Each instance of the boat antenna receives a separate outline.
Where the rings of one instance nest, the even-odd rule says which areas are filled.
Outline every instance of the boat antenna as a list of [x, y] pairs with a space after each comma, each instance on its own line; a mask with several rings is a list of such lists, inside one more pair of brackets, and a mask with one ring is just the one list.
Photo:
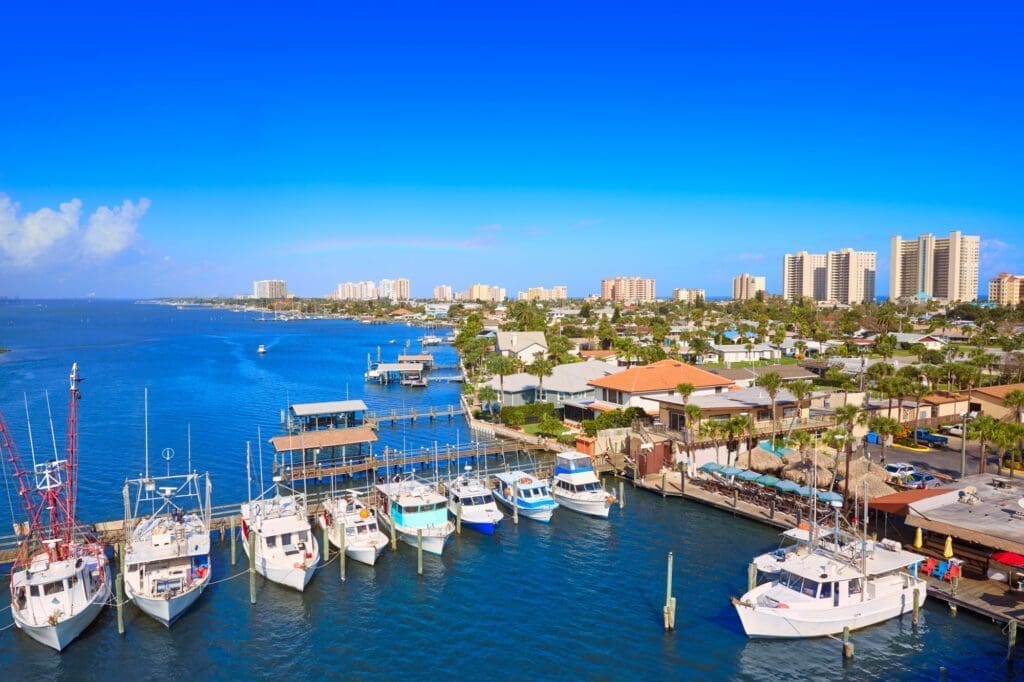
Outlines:
[[250, 444], [247, 440], [246, 447], [246, 468], [247, 472], [248, 492], [248, 497], [250, 504], [252, 500], [251, 487], [252, 480], [251, 479], [251, 453]]
[[145, 438], [144, 442], [145, 464], [145, 479], [150, 479], [149, 468], [149, 449], [148, 426], [148, 386], [144, 390], [144, 424]]
[[260, 489], [262, 492], [265, 488], [263, 469], [262, 442], [261, 430], [259, 425], [257, 425], [258, 443], [258, 455], [260, 478]]
[[187, 425], [187, 469], [188, 473], [192, 473], [191, 450], [191, 425], [189, 422]]
[[28, 434], [30, 446], [30, 450], [33, 464], [33, 471], [35, 471], [36, 465], [36, 459], [31, 425], [27, 400], [27, 394], [23, 394], [26, 414], [26, 418], [28, 429]]
[[54, 451], [55, 459], [56, 461], [58, 458], [57, 446], [56, 444], [54, 427], [53, 423], [52, 412], [48, 395], [48, 391], [44, 391], [45, 395], [47, 406], [51, 436]]

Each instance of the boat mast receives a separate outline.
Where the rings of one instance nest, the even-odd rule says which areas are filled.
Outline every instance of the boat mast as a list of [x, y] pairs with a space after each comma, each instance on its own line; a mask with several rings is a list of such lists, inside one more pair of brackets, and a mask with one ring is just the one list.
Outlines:
[[249, 441], [246, 442], [246, 467], [247, 473], [248, 495], [248, 500], [251, 506], [252, 499], [251, 488], [252, 479], [251, 474], [251, 450]]
[[149, 449], [148, 426], [148, 388], [144, 388], [144, 429], [145, 433], [144, 440], [144, 449], [145, 465], [144, 478], [148, 481], [150, 477], [149, 472]]

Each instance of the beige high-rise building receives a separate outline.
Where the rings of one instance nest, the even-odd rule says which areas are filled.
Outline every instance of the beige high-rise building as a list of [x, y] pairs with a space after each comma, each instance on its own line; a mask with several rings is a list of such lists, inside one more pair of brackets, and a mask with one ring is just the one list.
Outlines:
[[606, 300], [625, 302], [642, 302], [655, 300], [655, 279], [632, 276], [628, 277], [619, 276], [612, 279], [604, 279], [601, 283], [601, 299]]
[[450, 285], [443, 284], [434, 287], [433, 292], [433, 300], [446, 302], [455, 300], [453, 289]]
[[696, 303], [700, 300], [706, 300], [705, 289], [678, 288], [673, 290], [673, 299], [679, 301], [692, 305]]
[[936, 238], [933, 234], [924, 234], [913, 240], [904, 240], [898, 235], [891, 238], [891, 255], [889, 299], [894, 300], [919, 294], [947, 301], [974, 301], [978, 298], [980, 242], [980, 236], [963, 235], [960, 231], [951, 231], [947, 237]]
[[259, 280], [253, 282], [253, 298], [262, 299], [281, 299], [288, 297], [286, 280]]
[[400, 301], [406, 301], [411, 299], [410, 292], [410, 280], [406, 278], [398, 278], [394, 280], [393, 291], [393, 300]]
[[567, 287], [559, 285], [548, 289], [541, 287], [532, 287], [525, 291], [518, 292], [517, 300], [526, 301], [544, 301], [567, 300], [568, 296], [567, 291]]
[[990, 279], [988, 285], [988, 302], [1004, 306], [1015, 306], [1024, 302], [1024, 275], [1012, 275], [1008, 273], [1001, 273], [996, 277]]
[[506, 290], [500, 287], [482, 284], [471, 284], [466, 293], [465, 299], [471, 301], [500, 302], [505, 300], [506, 296]]
[[762, 276], [754, 276], [747, 273], [744, 273], [732, 279], [732, 296], [733, 300], [748, 300], [756, 298], [758, 292], [766, 292], [766, 277]]
[[873, 300], [875, 295], [876, 252], [856, 251], [850, 248], [844, 248], [837, 251], [831, 251], [825, 254], [811, 254], [806, 251], [784, 255], [783, 274], [783, 298], [791, 301], [806, 297], [815, 301], [848, 305]]

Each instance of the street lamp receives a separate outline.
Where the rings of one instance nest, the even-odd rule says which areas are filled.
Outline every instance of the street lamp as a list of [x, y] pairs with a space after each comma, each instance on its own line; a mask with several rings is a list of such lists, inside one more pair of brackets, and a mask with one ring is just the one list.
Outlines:
[[967, 422], [968, 412], [964, 412], [960, 414], [962, 420], [961, 441], [962, 441], [961, 448], [961, 459], [960, 476], [962, 479], [965, 475], [966, 469], [966, 454], [967, 432]]

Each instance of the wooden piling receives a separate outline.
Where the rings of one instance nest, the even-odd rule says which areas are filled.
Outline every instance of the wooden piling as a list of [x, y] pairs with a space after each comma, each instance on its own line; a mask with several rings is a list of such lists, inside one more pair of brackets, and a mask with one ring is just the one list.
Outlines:
[[667, 472], [662, 471], [661, 482], [661, 491], [663, 500], [667, 496]]
[[417, 572], [421, 577], [423, 573], [423, 545], [422, 528], [417, 528]]
[[322, 553], [323, 563], [325, 564], [329, 561], [330, 553], [330, 546], [328, 530], [328, 525], [325, 523], [322, 527], [322, 542], [323, 546]]
[[624, 509], [625, 505], [624, 486], [624, 481], [620, 480], [619, 483], [619, 505], [620, 509]]
[[664, 630], [674, 630], [675, 618], [676, 601], [672, 594], [673, 562], [673, 553], [669, 551], [667, 559], [666, 599], [663, 609]]
[[119, 572], [115, 578], [117, 625], [119, 634], [122, 635], [125, 633], [125, 627], [123, 611], [124, 605], [124, 572]]
[[845, 625], [843, 632], [843, 646], [842, 651], [844, 660], [852, 660], [854, 656], [854, 645], [850, 640], [850, 627]]
[[747, 589], [748, 593], [756, 587], [757, 569], [757, 564], [751, 561], [748, 565], [747, 575], [748, 579], [748, 584]]
[[346, 552], [345, 548], [346, 542], [346, 534], [347, 530], [345, 524], [338, 522], [339, 532], [339, 552], [338, 556], [339, 562], [339, 573], [341, 582], [346, 582]]
[[1011, 665], [1014, 659], [1017, 636], [1017, 620], [1010, 620], [1008, 626], [1008, 638], [1007, 661]]
[[513, 482], [512, 493], [513, 523], [517, 525], [519, 520], [518, 508], [519, 486], [518, 480]]
[[776, 496], [773, 496], [770, 501], [769, 514], [769, 518], [773, 520], [775, 516], [776, 510], [776, 504], [777, 500]]
[[248, 535], [249, 563], [249, 582], [250, 602], [251, 606], [256, 604], [256, 561], [255, 534], [250, 530]]
[[737, 488], [733, 488], [733, 499], [732, 504], [735, 510], [736, 507], [737, 509], [738, 503], [738, 490]]
[[916, 627], [918, 623], [919, 619], [920, 599], [919, 590], [915, 588], [913, 592], [912, 613], [912, 625]]
[[394, 518], [389, 525], [392, 551], [397, 551], [397, 539]]
[[456, 526], [456, 531], [458, 535], [461, 535], [462, 517], [463, 506], [461, 499], [457, 503]]
[[236, 543], [235, 522], [235, 518], [233, 515], [230, 520], [230, 534], [231, 556], [231, 565], [236, 566]]

